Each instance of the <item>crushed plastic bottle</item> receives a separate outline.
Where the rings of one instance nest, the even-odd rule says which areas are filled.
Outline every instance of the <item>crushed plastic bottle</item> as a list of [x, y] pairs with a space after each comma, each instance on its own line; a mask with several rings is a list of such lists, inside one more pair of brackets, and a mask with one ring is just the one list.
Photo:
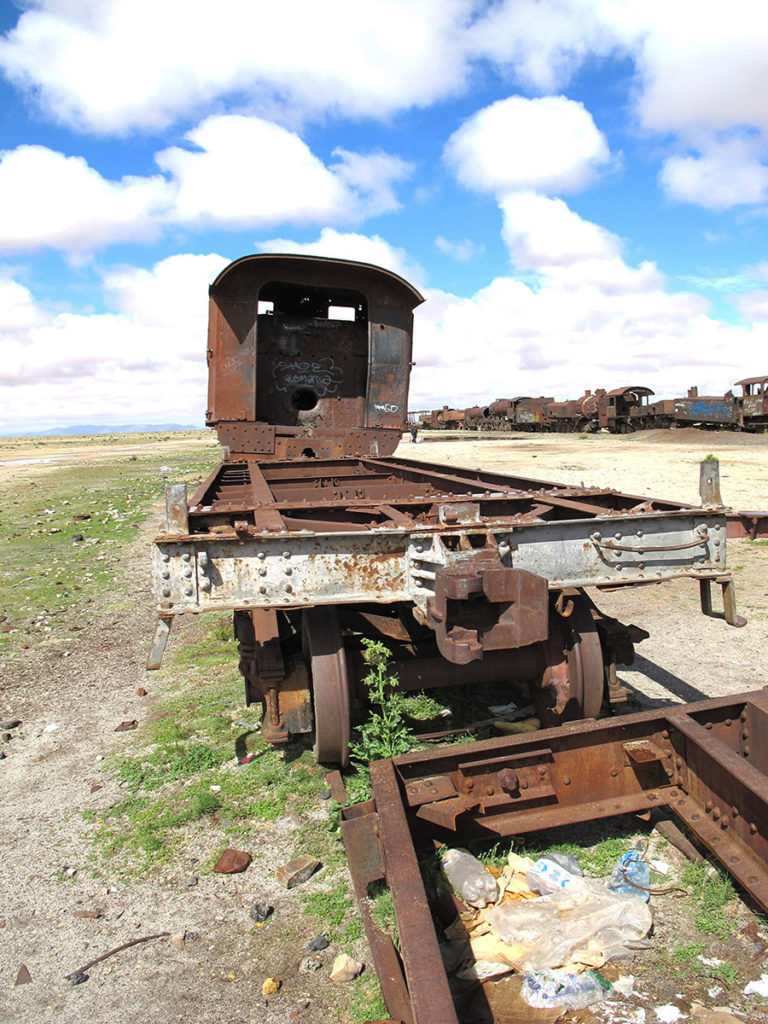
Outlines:
[[495, 877], [473, 856], [463, 849], [451, 849], [446, 852], [442, 859], [442, 870], [450, 884], [467, 904], [477, 908], [481, 908], [496, 901], [498, 894], [498, 886]]
[[533, 1008], [563, 1007], [565, 1009], [581, 1009], [604, 999], [612, 985], [595, 972], [589, 971], [579, 974], [571, 974], [565, 971], [551, 970], [553, 971], [530, 972], [525, 974], [521, 991], [523, 999]]
[[582, 881], [582, 872], [575, 858], [569, 855], [549, 854], [538, 859], [526, 873], [526, 883], [532, 891], [545, 895], [558, 892]]
[[608, 882], [608, 888], [611, 892], [638, 896], [648, 903], [649, 897], [650, 878], [648, 866], [643, 862], [639, 850], [633, 849], [619, 857]]

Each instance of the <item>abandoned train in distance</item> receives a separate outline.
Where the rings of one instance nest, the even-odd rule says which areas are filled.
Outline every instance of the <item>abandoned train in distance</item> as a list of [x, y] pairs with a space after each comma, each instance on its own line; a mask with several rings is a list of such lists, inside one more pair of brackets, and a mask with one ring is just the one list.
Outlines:
[[[511, 687], [527, 684], [543, 724], [599, 715], [604, 698], [620, 698], [615, 664], [628, 664], [644, 631], [603, 615], [587, 592], [688, 578], [699, 584], [703, 611], [711, 613], [711, 584], [722, 587], [725, 621], [738, 626], [733, 581], [726, 565], [726, 517], [713, 492], [701, 507], [619, 493], [611, 489], [568, 485], [400, 458], [396, 452], [406, 421], [414, 308], [424, 300], [414, 288], [395, 274], [368, 264], [306, 256], [261, 254], [242, 257], [223, 270], [210, 287], [208, 344], [209, 388], [207, 422], [218, 431], [223, 459], [188, 501], [185, 484], [167, 487], [165, 525], [152, 546], [158, 620], [147, 667], [157, 668], [176, 615], [231, 610], [248, 701], [263, 704], [262, 736], [271, 743], [284, 744], [293, 736], [313, 733], [315, 754], [321, 762], [346, 764], [353, 712], [365, 673], [360, 636], [381, 639], [390, 647], [402, 689], [495, 682]], [[707, 629], [722, 629], [724, 623], [708, 620]]]
[[742, 379], [735, 384], [743, 390], [739, 396], [730, 391], [721, 396], [702, 396], [696, 387], [690, 389], [685, 397], [649, 401], [654, 394], [650, 388], [639, 386], [620, 387], [610, 391], [604, 389], [588, 390], [578, 399], [557, 402], [551, 397], [519, 397], [496, 400], [488, 404], [459, 409], [445, 405], [440, 409], [420, 413], [414, 418], [420, 427], [438, 430], [513, 430], [555, 432], [593, 432], [603, 428], [612, 433], [626, 433], [643, 429], [695, 426], [713, 429], [731, 429], [764, 433], [768, 428], [768, 376]]

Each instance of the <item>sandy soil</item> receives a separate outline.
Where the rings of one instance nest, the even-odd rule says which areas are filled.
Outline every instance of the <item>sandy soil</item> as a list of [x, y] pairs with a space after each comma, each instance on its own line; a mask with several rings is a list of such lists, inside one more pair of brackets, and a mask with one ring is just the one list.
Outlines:
[[[0, 886], [0, 1023], [55, 1022], [105, 1024], [178, 1022], [182, 1024], [247, 1024], [345, 1019], [338, 993], [324, 976], [305, 976], [297, 971], [307, 935], [291, 894], [279, 889], [269, 875], [288, 842], [293, 821], [265, 831], [251, 869], [242, 876], [205, 876], [191, 889], [186, 883], [195, 866], [187, 861], [172, 864], [144, 879], [89, 870], [90, 845], [80, 812], [107, 807], [121, 792], [103, 768], [103, 756], [131, 747], [132, 734], [113, 732], [119, 721], [151, 715], [151, 702], [137, 698], [137, 687], [153, 688], [143, 666], [154, 617], [148, 586], [148, 545], [156, 523], [149, 523], [133, 546], [114, 555], [116, 606], [94, 607], [88, 626], [70, 645], [66, 661], [61, 645], [38, 643], [1, 666], [0, 719], [23, 719], [0, 764], [0, 847], [4, 852]], [[403, 443], [398, 456], [525, 473], [535, 477], [610, 486], [632, 493], [697, 502], [698, 461], [710, 451], [720, 457], [724, 499], [737, 508], [768, 508], [768, 438], [680, 431], [662, 436], [634, 435], [628, 438], [563, 436]], [[743, 631], [699, 615], [697, 587], [687, 581], [599, 597], [601, 608], [651, 630], [634, 666], [620, 675], [645, 706], [736, 692], [768, 684], [763, 664], [768, 625], [768, 548], [730, 541], [729, 561], [737, 570], [740, 609], [751, 621]], [[163, 940], [134, 947], [95, 969], [88, 983], [72, 987], [63, 975], [135, 935], [187, 929], [200, 937], [177, 951]], [[0, 456], [2, 472], [22, 474], [42, 487], [56, 464], [18, 462], [50, 454], [30, 445]], [[255, 935], [247, 910], [257, 897], [271, 900], [289, 924], [290, 938], [266, 929]], [[265, 1005], [260, 993], [261, 980], [271, 973], [290, 980], [281, 996]], [[80, 460], [102, 457], [105, 448], [88, 443], [65, 455]], [[30, 969], [32, 984], [13, 986], [21, 963]], [[100, 919], [75, 918], [76, 910], [102, 909]]]

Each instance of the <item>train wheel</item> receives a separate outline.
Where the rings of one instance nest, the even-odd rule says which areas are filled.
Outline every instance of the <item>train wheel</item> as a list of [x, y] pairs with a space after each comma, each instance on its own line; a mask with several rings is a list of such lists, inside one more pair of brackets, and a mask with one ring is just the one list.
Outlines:
[[311, 668], [315, 725], [314, 756], [319, 763], [336, 764], [342, 767], [348, 765], [350, 732], [350, 692], [343, 641], [336, 607], [321, 606], [305, 610], [303, 616], [302, 631], [304, 651]]
[[553, 614], [549, 638], [544, 645], [546, 666], [540, 679], [531, 686], [532, 699], [542, 726], [555, 726], [567, 721], [598, 717], [602, 703], [605, 677], [603, 652], [598, 632], [591, 611], [591, 604], [582, 593], [565, 602], [565, 614]]

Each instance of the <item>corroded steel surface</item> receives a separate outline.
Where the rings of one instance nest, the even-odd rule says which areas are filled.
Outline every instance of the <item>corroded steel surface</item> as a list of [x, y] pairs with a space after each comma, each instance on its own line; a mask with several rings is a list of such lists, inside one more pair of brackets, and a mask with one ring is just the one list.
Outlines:
[[[456, 1024], [457, 1009], [446, 1001], [447, 979], [440, 958], [436, 932], [417, 866], [416, 847], [428, 848], [439, 842], [459, 847], [472, 837], [493, 839], [622, 814], [656, 809], [677, 815], [765, 911], [768, 904], [768, 691], [760, 691], [619, 717], [608, 722], [579, 722], [535, 733], [411, 753], [370, 765], [373, 797], [368, 804], [342, 809], [342, 829], [353, 879], [365, 871], [359, 844], [351, 840], [350, 824], [367, 835], [367, 861], [375, 860], [392, 893], [400, 936], [405, 978], [389, 979], [386, 991], [397, 992], [402, 1007], [402, 985], [407, 983], [413, 1024]], [[368, 914], [363, 917], [375, 956], [383, 938]], [[372, 837], [378, 836], [378, 855]]]

